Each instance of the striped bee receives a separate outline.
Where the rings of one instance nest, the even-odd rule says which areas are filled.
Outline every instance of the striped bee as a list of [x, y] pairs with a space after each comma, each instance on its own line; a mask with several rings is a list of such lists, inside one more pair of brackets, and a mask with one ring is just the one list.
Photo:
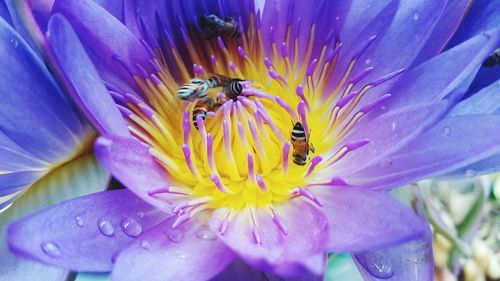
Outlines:
[[208, 91], [211, 87], [211, 85], [208, 80], [204, 80], [199, 78], [194, 78], [189, 81], [189, 83], [182, 85], [177, 91], [177, 93], [178, 97], [182, 99], [182, 100], [193, 101], [197, 99], [203, 99], [207, 97], [208, 93]]
[[196, 121], [197, 117], [200, 116], [203, 121], [205, 121], [208, 111], [210, 111], [212, 106], [213, 106], [213, 100], [209, 98], [206, 99], [197, 101], [192, 113], [192, 121], [195, 128], [198, 129], [198, 125]]
[[230, 38], [235, 39], [239, 38], [241, 36], [239, 23], [235, 21], [235, 19], [231, 17], [225, 17], [222, 19], [217, 16], [212, 14], [213, 15], [202, 15], [199, 19], [199, 25], [202, 30], [208, 34], [207, 40], [216, 36], [225, 34], [230, 36]]
[[291, 141], [293, 148], [293, 162], [298, 165], [305, 165], [309, 157], [309, 151], [314, 152], [314, 146], [309, 144], [309, 140], [307, 136], [303, 126], [300, 122], [296, 122], [293, 127], [291, 135]]
[[241, 82], [245, 81], [238, 78], [234, 78], [216, 74], [211, 77], [211, 79], [217, 80], [217, 86], [222, 87], [223, 87], [223, 91], [227, 98], [231, 99], [236, 101], [238, 96], [241, 95], [242, 91], [243, 91], [243, 87], [241, 83]]

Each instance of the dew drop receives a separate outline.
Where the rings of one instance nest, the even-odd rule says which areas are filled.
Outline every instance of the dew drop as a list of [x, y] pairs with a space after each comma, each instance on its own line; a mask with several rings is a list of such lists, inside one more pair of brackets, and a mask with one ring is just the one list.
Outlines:
[[114, 229], [112, 225], [109, 221], [106, 220], [101, 218], [101, 219], [98, 220], [98, 227], [100, 232], [104, 235], [110, 237], [114, 235]]
[[150, 250], [151, 246], [151, 244], [146, 240], [142, 240], [140, 244], [142, 248], [146, 250]]
[[397, 127], [397, 123], [394, 119], [391, 123], [391, 127], [392, 131], [395, 131]]
[[385, 168], [391, 165], [393, 160], [390, 158], [385, 158], [387, 159], [382, 159], [380, 163], [380, 167], [383, 168]]
[[166, 235], [169, 240], [174, 243], [179, 243], [183, 240], [184, 236], [184, 232], [182, 230], [178, 229], [174, 230], [170, 229], [167, 229], [165, 232]]
[[82, 227], [84, 226], [84, 222], [82, 218], [80, 216], [76, 216], [74, 219], [77, 226]]
[[450, 127], [444, 127], [442, 130], [442, 135], [445, 136], [449, 136], [451, 132], [451, 131]]
[[377, 252], [369, 252], [358, 258], [359, 263], [373, 276], [380, 279], [387, 279], [391, 278], [394, 274], [394, 270], [391, 262], [386, 256], [381, 253]]
[[477, 171], [476, 171], [472, 169], [467, 169], [465, 172], [466, 177], [472, 178], [473, 177], [477, 176]]
[[419, 20], [420, 16], [420, 13], [418, 12], [414, 12], [413, 17], [413, 18], [415, 21]]
[[113, 263], [113, 265], [116, 261], [118, 257], [119, 253], [117, 252], [116, 252], [112, 254], [111, 257], [111, 263]]
[[204, 227], [196, 232], [195, 234], [199, 239], [207, 241], [212, 241], [217, 239], [215, 233], [208, 228]]
[[16, 38], [12, 37], [10, 40], [10, 41], [15, 49], [16, 48], [17, 48], [19, 44], [19, 42]]
[[138, 221], [133, 218], [130, 218], [123, 220], [121, 224], [121, 227], [124, 233], [129, 236], [134, 238], [139, 236], [140, 235], [141, 235], [143, 230], [141, 225]]
[[51, 257], [60, 257], [61, 255], [61, 251], [58, 245], [54, 243], [50, 242], [45, 242], [41, 244], [42, 251], [47, 255]]

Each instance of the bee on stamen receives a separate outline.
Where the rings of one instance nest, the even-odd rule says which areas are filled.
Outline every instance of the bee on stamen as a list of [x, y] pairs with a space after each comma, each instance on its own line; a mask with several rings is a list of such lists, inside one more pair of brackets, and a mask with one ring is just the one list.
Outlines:
[[293, 127], [291, 135], [291, 141], [293, 148], [293, 152], [292, 156], [293, 158], [293, 162], [298, 165], [305, 165], [309, 157], [309, 151], [314, 152], [314, 146], [310, 143], [303, 126], [300, 122], [296, 122]]
[[214, 103], [212, 99], [211, 98], [207, 98], [203, 100], [198, 100], [192, 112], [192, 121], [195, 128], [198, 129], [197, 118], [199, 115], [204, 122], [205, 120], [208, 112], [212, 110]]
[[240, 27], [239, 23], [235, 21], [234, 17], [224, 17], [224, 19], [212, 14], [213, 15], [202, 15], [199, 19], [199, 25], [202, 30], [208, 34], [207, 39], [210, 39], [216, 36], [221, 35], [228, 35], [230, 38], [235, 39], [239, 38], [241, 34], [240, 31]]
[[230, 99], [236, 101], [238, 96], [242, 93], [243, 89], [243, 85], [240, 83], [244, 81], [244, 80], [238, 78], [234, 78], [221, 75], [217, 74], [216, 74], [209, 78], [217, 81], [217, 86], [223, 88], [223, 92], [229, 100]]

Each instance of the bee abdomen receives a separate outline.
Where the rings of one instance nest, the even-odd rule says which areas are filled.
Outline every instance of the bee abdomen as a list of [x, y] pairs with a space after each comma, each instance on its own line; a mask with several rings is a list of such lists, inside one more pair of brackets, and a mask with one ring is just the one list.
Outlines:
[[207, 111], [203, 109], [201, 109], [193, 112], [192, 119], [193, 124], [196, 129], [198, 129], [198, 125], [196, 121], [198, 115], [199, 116], [200, 116], [203, 121], [205, 121], [207, 113]]
[[226, 88], [226, 94], [229, 99], [236, 100], [239, 95], [241, 95], [243, 88], [243, 87], [239, 81], [233, 81], [228, 84]]

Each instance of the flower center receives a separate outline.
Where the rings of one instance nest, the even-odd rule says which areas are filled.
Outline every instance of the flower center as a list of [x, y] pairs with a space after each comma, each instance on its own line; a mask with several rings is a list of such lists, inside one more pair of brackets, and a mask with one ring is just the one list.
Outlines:
[[[302, 196], [317, 204], [322, 204], [306, 187], [315, 185], [346, 184], [340, 179], [322, 177], [318, 172], [330, 167], [349, 152], [365, 145], [369, 140], [361, 140], [345, 144], [339, 143], [352, 129], [361, 117], [389, 96], [385, 95], [368, 103], [359, 104], [363, 97], [369, 90], [401, 73], [397, 71], [364, 85], [357, 85], [373, 68], [369, 67], [352, 75], [359, 57], [375, 38], [369, 39], [336, 79], [331, 79], [338, 65], [341, 46], [337, 28], [328, 36], [319, 50], [315, 50], [315, 24], [310, 27], [309, 38], [300, 38], [299, 27], [288, 24], [284, 40], [279, 46], [275, 43], [271, 26], [270, 45], [265, 46], [258, 16], [251, 14], [246, 28], [240, 19], [241, 35], [232, 28], [233, 38], [223, 34], [208, 41], [197, 28], [181, 22], [179, 26], [181, 36], [175, 40], [166, 32], [158, 42], [143, 42], [151, 57], [148, 66], [138, 65], [133, 69], [115, 56], [137, 83], [140, 96], [111, 91], [124, 117], [128, 120], [130, 132], [140, 140], [149, 145], [151, 154], [169, 173], [168, 185], [151, 191], [150, 196], [161, 196], [167, 194], [187, 195], [188, 200], [184, 201], [174, 211], [196, 213], [204, 210], [225, 207], [231, 210], [239, 210], [246, 207], [270, 207], [274, 204]], [[239, 92], [227, 84], [215, 83], [217, 78], [236, 82]], [[204, 94], [196, 99], [189, 96], [202, 85]], [[265, 51], [272, 56], [265, 57]]]

